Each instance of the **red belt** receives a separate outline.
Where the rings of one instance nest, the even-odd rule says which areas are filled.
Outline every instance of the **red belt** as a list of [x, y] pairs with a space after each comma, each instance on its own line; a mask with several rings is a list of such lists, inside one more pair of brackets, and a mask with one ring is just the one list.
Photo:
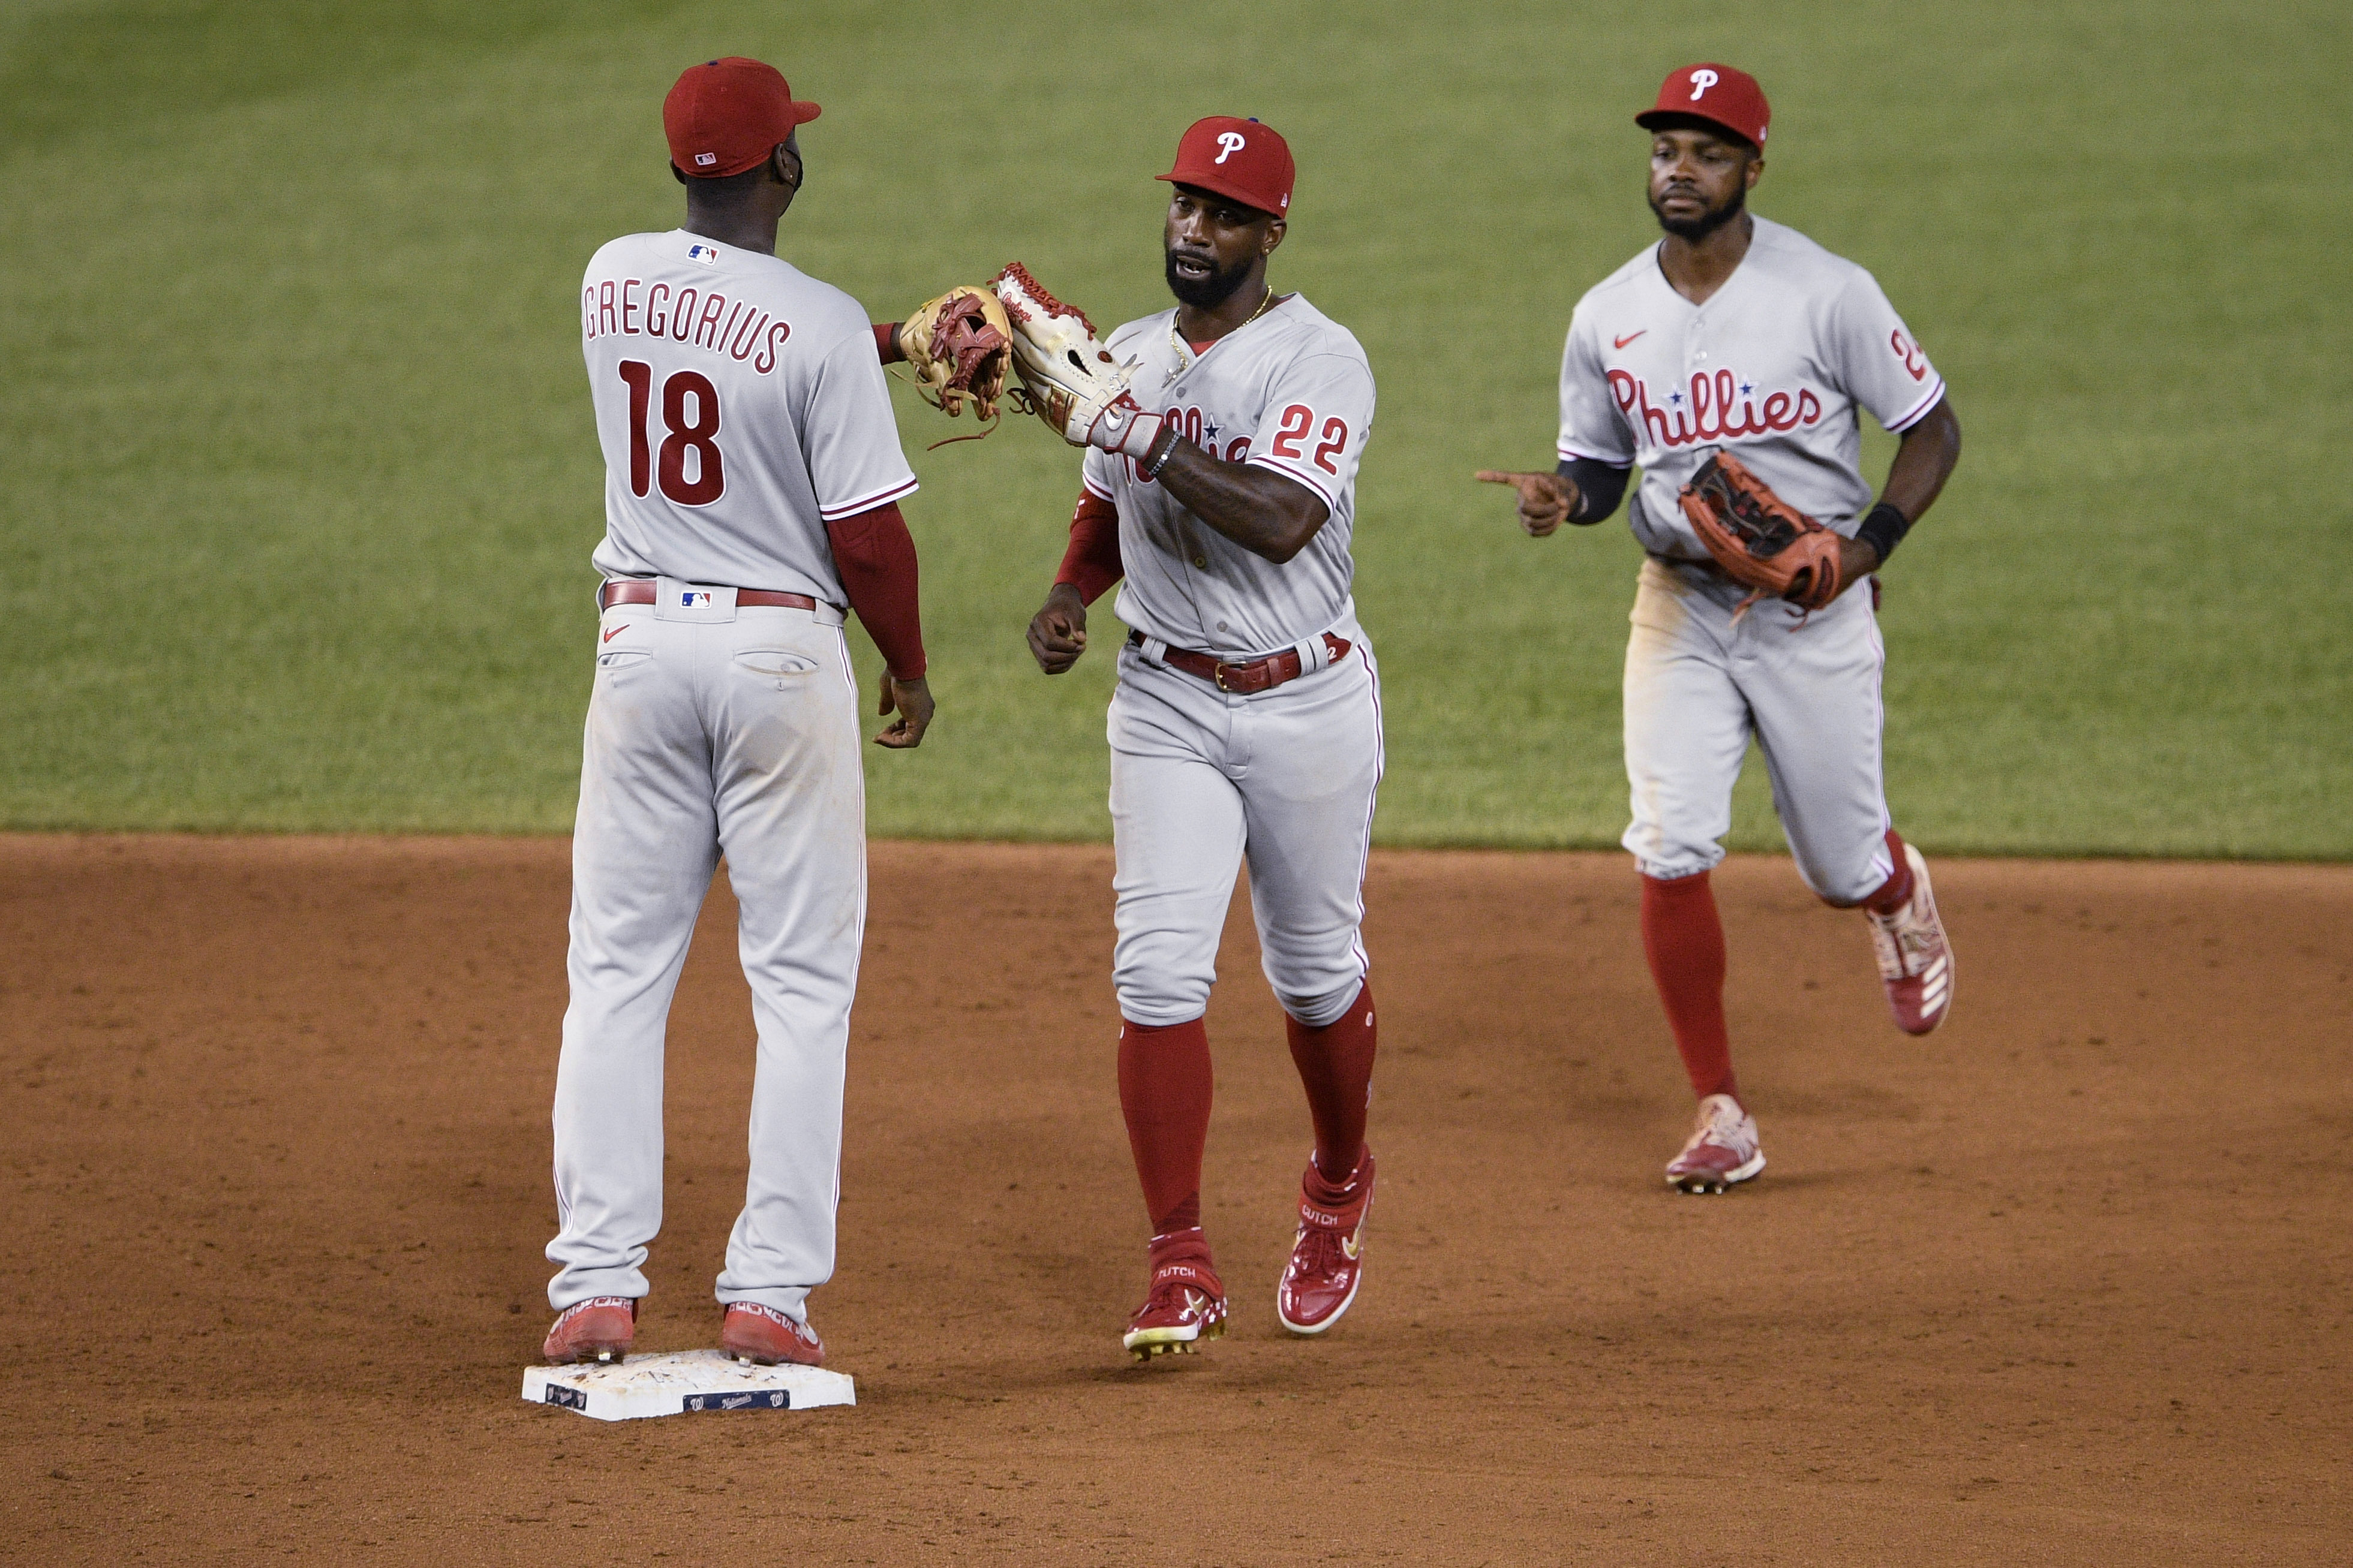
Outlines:
[[[606, 583], [600, 592], [600, 608], [619, 605], [650, 605], [658, 602], [657, 584], [643, 580], [612, 580]], [[810, 596], [795, 593], [751, 589], [737, 589], [735, 596], [736, 605], [745, 607], [786, 607], [815, 610], [820, 602]]]
[[[1249, 695], [1272, 689], [1304, 674], [1302, 658], [1296, 649], [1290, 649], [1243, 664], [1227, 663], [1201, 652], [1168, 647], [1160, 660], [1168, 666], [1208, 682], [1226, 692]], [[1330, 663], [1335, 664], [1348, 654], [1352, 644], [1327, 632], [1323, 635]], [[1127, 639], [1130, 646], [1141, 647], [1145, 640], [1140, 632], [1131, 631]]]

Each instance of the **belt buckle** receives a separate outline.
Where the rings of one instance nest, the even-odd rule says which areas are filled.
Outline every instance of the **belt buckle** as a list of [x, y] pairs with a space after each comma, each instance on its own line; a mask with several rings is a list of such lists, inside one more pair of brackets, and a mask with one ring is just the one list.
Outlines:
[[1222, 692], [1230, 693], [1232, 689], [1227, 685], [1226, 675], [1229, 666], [1224, 660], [1216, 660], [1213, 665], [1212, 680], [1216, 688]]

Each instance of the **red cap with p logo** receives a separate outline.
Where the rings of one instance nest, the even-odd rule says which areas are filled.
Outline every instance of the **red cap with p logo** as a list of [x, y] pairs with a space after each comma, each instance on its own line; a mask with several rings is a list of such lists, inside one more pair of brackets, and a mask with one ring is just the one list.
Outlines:
[[1173, 169], [1156, 179], [1208, 190], [1271, 214], [1286, 216], [1296, 174], [1293, 159], [1282, 136], [1254, 119], [1217, 116], [1198, 121], [1181, 138]]
[[819, 117], [818, 103], [794, 100], [785, 78], [772, 66], [744, 57], [728, 57], [689, 68], [678, 79], [663, 102], [663, 121], [674, 167], [690, 177], [718, 179], [756, 167], [802, 123]]
[[1637, 124], [1654, 131], [1675, 118], [1697, 119], [1724, 129], [1762, 149], [1769, 125], [1769, 106], [1759, 84], [1751, 75], [1726, 65], [1703, 62], [1680, 68], [1667, 77], [1653, 108], [1635, 116]]

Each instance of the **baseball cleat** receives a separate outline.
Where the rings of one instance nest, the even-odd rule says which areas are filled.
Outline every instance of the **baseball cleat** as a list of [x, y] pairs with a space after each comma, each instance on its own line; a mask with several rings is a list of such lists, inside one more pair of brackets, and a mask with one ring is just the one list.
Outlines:
[[821, 1341], [810, 1327], [779, 1310], [754, 1302], [730, 1302], [723, 1317], [721, 1349], [733, 1360], [762, 1365], [774, 1365], [780, 1363], [811, 1366], [822, 1365], [825, 1352]]
[[1913, 880], [1911, 895], [1905, 905], [1889, 917], [1866, 910], [1877, 962], [1895, 1023], [1905, 1033], [1921, 1037], [1936, 1028], [1949, 1011], [1954, 989], [1954, 964], [1951, 948], [1936, 905], [1926, 863], [1917, 848], [1907, 843], [1904, 849]]
[[555, 1320], [543, 1342], [543, 1355], [550, 1363], [620, 1363], [632, 1347], [638, 1302], [632, 1298], [608, 1296], [587, 1299], [564, 1310]]
[[1223, 1337], [1229, 1305], [1200, 1229], [1197, 1228], [1154, 1239], [1152, 1277], [1145, 1301], [1133, 1313], [1122, 1344], [1140, 1363], [1166, 1353], [1194, 1354], [1200, 1342]]
[[1723, 1194], [1733, 1184], [1754, 1178], [1766, 1165], [1756, 1122], [1730, 1095], [1715, 1094], [1699, 1101], [1695, 1130], [1681, 1152], [1666, 1167], [1666, 1182], [1682, 1193], [1695, 1194]]
[[[1316, 1335], [1327, 1331], [1350, 1309], [1361, 1282], [1364, 1226], [1373, 1195], [1376, 1171], [1373, 1157], [1366, 1148], [1345, 1186], [1335, 1189], [1322, 1178], [1311, 1161], [1303, 1180], [1295, 1244], [1277, 1290], [1277, 1313], [1283, 1327], [1297, 1335]], [[1318, 1201], [1335, 1190], [1343, 1195], [1335, 1202]]]

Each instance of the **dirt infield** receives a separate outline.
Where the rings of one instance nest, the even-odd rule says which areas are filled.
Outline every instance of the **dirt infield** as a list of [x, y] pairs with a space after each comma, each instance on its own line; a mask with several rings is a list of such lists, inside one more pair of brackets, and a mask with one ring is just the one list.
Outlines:
[[[1105, 851], [881, 844], [852, 1062], [840, 1269], [813, 1314], [861, 1402], [855, 1411], [690, 1416], [606, 1427], [516, 1397], [545, 1323], [549, 1100], [562, 997], [567, 847], [559, 841], [0, 837], [6, 1165], [18, 1251], [8, 1266], [7, 1561], [754, 1562], [1895, 1563], [2339, 1562], [2352, 1535], [2353, 1122], [2353, 868], [1938, 861], [1960, 966], [1955, 1019], [1925, 1043], [1887, 1025], [1860, 923], [1815, 906], [1783, 862], [1736, 860], [1718, 875], [1733, 940], [1733, 1026], [1772, 1168], [1725, 1199], [1678, 1197], [1659, 1179], [1690, 1106], [1641, 969], [1630, 873], [1617, 857], [1395, 853], [1375, 858], [1369, 936], [1385, 1028], [1372, 1131], [1383, 1173], [1363, 1299], [1325, 1341], [1286, 1341], [1271, 1309], [1308, 1126], [1244, 915], [1229, 931], [1212, 1029], [1220, 1079], [1205, 1206], [1236, 1303], [1235, 1336], [1194, 1360], [1130, 1368], [1113, 1338], [1142, 1284], [1142, 1223], [1115, 1100]], [[654, 1351], [712, 1342], [710, 1285], [742, 1185], [750, 1024], [723, 892], [707, 914], [672, 1024], [670, 1207], [639, 1343]]]

